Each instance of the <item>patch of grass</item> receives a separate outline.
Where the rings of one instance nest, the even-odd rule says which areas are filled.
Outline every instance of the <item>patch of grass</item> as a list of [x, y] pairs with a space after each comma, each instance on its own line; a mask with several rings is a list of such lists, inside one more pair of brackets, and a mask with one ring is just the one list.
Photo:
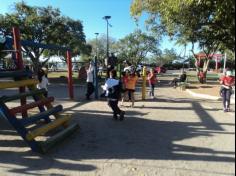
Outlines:
[[[57, 78], [66, 77], [67, 78], [68, 77], [68, 73], [66, 72], [49, 72], [48, 74], [48, 78]], [[73, 76], [72, 74], [73, 78], [76, 78], [74, 79], [78, 78], [78, 72], [73, 72]]]

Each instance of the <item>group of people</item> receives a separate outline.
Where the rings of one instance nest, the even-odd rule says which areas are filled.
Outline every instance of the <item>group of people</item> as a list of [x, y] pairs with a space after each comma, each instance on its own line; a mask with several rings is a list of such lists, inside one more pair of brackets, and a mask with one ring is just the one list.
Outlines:
[[[113, 117], [116, 121], [118, 118], [119, 115], [120, 117], [120, 121], [124, 120], [124, 118], [125, 112], [120, 109], [118, 105], [120, 98], [122, 101], [121, 106], [123, 106], [125, 101], [127, 101], [131, 102], [131, 107], [134, 107], [135, 103], [135, 92], [137, 83], [139, 78], [137, 73], [135, 71], [134, 67], [130, 65], [128, 65], [123, 71], [121, 80], [117, 78], [117, 73], [114, 69], [110, 71], [109, 76], [105, 83], [102, 87], [105, 92], [105, 96], [106, 96], [108, 100], [108, 104], [111, 108], [113, 111]], [[151, 69], [149, 74], [148, 75], [148, 79], [150, 87], [150, 96], [153, 100], [155, 95], [154, 93], [155, 91], [155, 86], [157, 82], [157, 77], [153, 69]]]
[[[117, 78], [117, 72], [114, 68], [109, 70], [107, 78], [105, 83], [102, 87], [103, 91], [103, 96], [107, 97], [108, 104], [111, 108], [113, 112], [113, 118], [117, 120], [119, 118], [121, 121], [124, 120], [125, 112], [120, 109], [118, 104], [120, 99], [122, 100], [121, 105], [122, 107], [126, 101], [131, 102], [131, 107], [134, 107], [135, 103], [135, 93], [136, 87], [139, 77], [135, 70], [135, 67], [130, 64], [126, 63], [126, 66], [122, 73], [122, 79]], [[225, 75], [220, 79], [221, 88], [220, 93], [223, 99], [223, 104], [224, 112], [230, 112], [230, 104], [231, 96], [233, 93], [233, 87], [235, 84], [235, 79], [231, 71], [227, 71]], [[94, 65], [91, 61], [90, 64], [86, 66], [87, 76], [87, 88], [86, 99], [89, 100], [95, 89], [93, 84], [94, 82]], [[149, 94], [151, 99], [155, 99], [155, 88], [158, 81], [157, 76], [154, 69], [150, 69], [147, 79], [150, 87], [150, 91]], [[38, 78], [39, 82], [37, 86], [38, 89], [44, 89], [48, 90], [49, 82], [47, 76], [47, 70], [41, 68], [38, 72]], [[179, 82], [185, 82], [187, 78], [187, 74], [184, 70], [178, 78], [173, 79], [169, 84], [176, 88]], [[45, 92], [45, 97], [49, 96]]]

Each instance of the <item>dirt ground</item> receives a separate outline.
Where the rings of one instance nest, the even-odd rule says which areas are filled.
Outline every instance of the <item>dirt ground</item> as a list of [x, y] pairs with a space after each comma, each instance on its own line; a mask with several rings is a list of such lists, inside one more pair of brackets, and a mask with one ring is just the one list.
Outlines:
[[[76, 101], [69, 101], [67, 98], [67, 91], [65, 85], [54, 85], [50, 86], [50, 95], [56, 96], [57, 102], [54, 104], [62, 104], [67, 112], [74, 114], [73, 123], [79, 123], [81, 130], [77, 132], [45, 155], [40, 155], [32, 152], [16, 133], [3, 118], [0, 118], [0, 172], [2, 176], [33, 175], [84, 176], [231, 176], [235, 175], [235, 111], [226, 114], [222, 112], [222, 107], [221, 102], [217, 101], [197, 99], [184, 92], [171, 88], [167, 87], [167, 83], [164, 79], [156, 90], [156, 95], [157, 99], [153, 100], [147, 98], [146, 102], [141, 100], [139, 91], [136, 96], [137, 102], [134, 108], [129, 108], [128, 103], [122, 109], [126, 111], [126, 119], [122, 122], [112, 120], [112, 115], [106, 101], [84, 101], [83, 93], [86, 87], [76, 86]], [[12, 90], [8, 91], [2, 92], [0, 94], [12, 94]]]

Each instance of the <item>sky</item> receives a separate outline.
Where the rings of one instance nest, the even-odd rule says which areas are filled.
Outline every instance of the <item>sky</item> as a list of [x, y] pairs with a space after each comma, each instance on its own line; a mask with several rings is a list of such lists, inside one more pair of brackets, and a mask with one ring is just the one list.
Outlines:
[[[117, 39], [117, 40], [122, 38], [134, 31], [137, 27], [137, 26], [130, 14], [130, 6], [133, 0], [25, 0], [26, 3], [33, 6], [42, 6], [44, 7], [49, 5], [60, 9], [63, 15], [68, 16], [74, 19], [82, 21], [84, 28], [85, 35], [87, 40], [95, 38], [95, 33], [106, 34], [106, 21], [101, 18], [107, 15], [111, 16], [110, 22], [112, 26], [109, 30], [109, 35], [113, 38]], [[13, 4], [16, 2], [21, 2], [21, 0], [1, 0], [0, 5], [0, 14], [10, 13], [13, 9]], [[165, 37], [162, 42], [160, 47], [162, 50], [166, 48], [169, 49], [174, 48], [179, 55], [183, 51], [183, 47], [175, 46], [174, 42], [170, 42], [168, 38]], [[145, 30], [145, 25], [144, 23], [146, 16], [143, 16], [139, 23], [139, 27], [143, 30]]]

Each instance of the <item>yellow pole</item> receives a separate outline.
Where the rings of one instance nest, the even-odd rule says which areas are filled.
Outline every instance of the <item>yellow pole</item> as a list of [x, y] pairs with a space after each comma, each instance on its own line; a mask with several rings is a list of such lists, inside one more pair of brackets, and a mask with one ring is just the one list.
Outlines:
[[143, 79], [142, 92], [142, 100], [145, 100], [146, 98], [146, 84], [147, 74], [147, 70], [146, 66], [144, 66], [143, 71]]

